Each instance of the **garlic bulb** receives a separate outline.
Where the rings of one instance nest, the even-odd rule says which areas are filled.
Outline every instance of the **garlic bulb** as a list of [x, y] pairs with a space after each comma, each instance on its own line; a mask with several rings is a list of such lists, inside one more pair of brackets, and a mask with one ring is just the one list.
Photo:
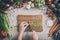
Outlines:
[[34, 7], [34, 3], [32, 3], [31, 5], [32, 9]]
[[29, 1], [28, 4], [31, 5], [32, 3], [33, 2]]
[[26, 8], [29, 9], [32, 7], [29, 5], [27, 5]]
[[47, 22], [47, 26], [51, 27], [53, 25], [53, 21], [52, 20], [48, 20]]

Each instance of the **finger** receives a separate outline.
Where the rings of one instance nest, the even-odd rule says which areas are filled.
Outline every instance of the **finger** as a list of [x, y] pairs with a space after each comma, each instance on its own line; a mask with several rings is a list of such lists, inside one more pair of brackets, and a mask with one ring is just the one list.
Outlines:
[[33, 36], [37, 34], [36, 33], [34, 30], [32, 33]]
[[32, 33], [32, 36], [33, 40], [38, 40], [38, 36], [34, 30]]
[[28, 26], [28, 23], [24, 21], [20, 23], [22, 24], [21, 25], [25, 27], [26, 26]]
[[21, 26], [23, 27], [24, 26], [24, 22], [21, 22], [20, 25]]
[[26, 24], [25, 29], [28, 27], [28, 24]]
[[27, 27], [29, 24], [26, 22], [24, 22], [24, 27]]
[[34, 31], [31, 33], [34, 34], [36, 32]]

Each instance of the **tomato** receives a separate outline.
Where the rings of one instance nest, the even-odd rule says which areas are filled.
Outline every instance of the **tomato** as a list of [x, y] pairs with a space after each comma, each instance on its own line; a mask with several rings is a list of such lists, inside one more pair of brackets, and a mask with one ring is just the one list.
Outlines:
[[52, 17], [52, 13], [51, 14], [50, 12], [49, 17]]
[[52, 0], [48, 0], [48, 3], [51, 4], [52, 4]]
[[8, 37], [8, 33], [4, 30], [1, 30], [0, 32], [0, 36], [1, 38], [5, 38]]

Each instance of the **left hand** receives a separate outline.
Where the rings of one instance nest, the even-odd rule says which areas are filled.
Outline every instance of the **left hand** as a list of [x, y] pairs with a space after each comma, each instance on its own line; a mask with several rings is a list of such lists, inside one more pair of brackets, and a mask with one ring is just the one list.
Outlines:
[[34, 31], [33, 30], [32, 35], [33, 40], [38, 40], [38, 36], [36, 32]]

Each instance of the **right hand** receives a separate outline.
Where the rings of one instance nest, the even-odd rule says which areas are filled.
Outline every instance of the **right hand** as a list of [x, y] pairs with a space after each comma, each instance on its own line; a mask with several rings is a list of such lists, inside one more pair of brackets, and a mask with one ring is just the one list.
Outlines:
[[28, 27], [28, 23], [24, 21], [25, 22], [21, 22], [21, 24], [19, 26], [19, 32], [24, 32], [27, 27]]

